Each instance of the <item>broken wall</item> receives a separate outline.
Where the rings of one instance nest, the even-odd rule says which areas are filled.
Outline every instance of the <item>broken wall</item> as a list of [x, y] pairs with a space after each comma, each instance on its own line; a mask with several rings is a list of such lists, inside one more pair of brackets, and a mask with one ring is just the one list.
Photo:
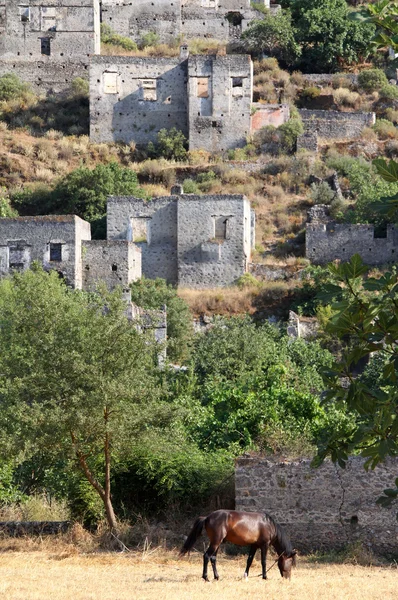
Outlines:
[[305, 131], [312, 134], [316, 134], [319, 138], [330, 139], [354, 139], [360, 136], [364, 128], [374, 125], [376, 118], [375, 113], [360, 112], [350, 113], [341, 112], [329, 110], [320, 110], [300, 109], [299, 113], [302, 119]]
[[122, 286], [123, 290], [128, 290], [130, 283], [141, 277], [141, 250], [134, 244], [128, 241], [91, 240], [83, 242], [82, 249], [82, 259], [83, 289], [89, 290], [94, 288], [101, 282], [105, 283], [108, 289], [112, 290], [118, 286]]

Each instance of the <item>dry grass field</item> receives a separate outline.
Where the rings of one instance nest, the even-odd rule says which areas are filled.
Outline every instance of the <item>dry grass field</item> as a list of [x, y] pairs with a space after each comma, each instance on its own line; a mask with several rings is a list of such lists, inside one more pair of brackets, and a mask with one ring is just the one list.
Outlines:
[[243, 600], [249, 598], [309, 600], [387, 600], [397, 597], [398, 581], [397, 564], [383, 567], [367, 567], [349, 564], [323, 564], [301, 557], [290, 582], [282, 580], [276, 567], [270, 571], [267, 583], [258, 576], [261, 571], [260, 562], [254, 561], [249, 580], [242, 580], [245, 562], [244, 556], [232, 558], [221, 555], [219, 559], [220, 581], [205, 584], [201, 579], [201, 555], [197, 552], [189, 558], [177, 559], [177, 553], [160, 549], [139, 553], [112, 554], [108, 553], [80, 554], [78, 550], [54, 547], [54, 552], [49, 551], [49, 546], [40, 551], [8, 551], [3, 542], [0, 552], [0, 598], [8, 600], [197, 600], [214, 599]]

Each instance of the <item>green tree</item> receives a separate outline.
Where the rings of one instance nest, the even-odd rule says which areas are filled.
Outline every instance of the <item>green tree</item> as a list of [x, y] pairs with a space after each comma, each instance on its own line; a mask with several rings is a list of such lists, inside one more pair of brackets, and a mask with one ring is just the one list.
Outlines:
[[301, 49], [295, 38], [291, 15], [289, 11], [280, 11], [274, 15], [266, 10], [262, 19], [253, 21], [242, 35], [242, 39], [245, 47], [249, 50], [258, 53], [264, 52], [276, 58], [287, 65], [290, 65], [296, 62], [301, 53]]
[[170, 360], [175, 361], [184, 362], [189, 357], [193, 331], [192, 316], [186, 302], [179, 297], [176, 289], [169, 284], [164, 279], [158, 278], [154, 280], [142, 277], [131, 284], [131, 299], [137, 305], [144, 308], [149, 309], [159, 310], [162, 305], [166, 305], [167, 313], [167, 353]]
[[54, 271], [48, 274], [37, 268], [0, 281], [0, 400], [2, 415], [0, 427], [1, 451], [8, 460], [13, 456], [30, 456], [41, 452], [56, 456], [73, 458], [75, 464], [101, 499], [109, 527], [115, 530], [117, 526], [111, 495], [111, 472], [129, 452], [132, 438], [146, 425], [147, 412], [154, 412], [154, 345], [148, 336], [138, 332], [125, 315], [125, 304], [117, 291], [112, 293], [101, 290], [94, 294], [68, 290]]
[[181, 161], [185, 160], [187, 153], [186, 147], [187, 143], [186, 137], [184, 136], [183, 132], [174, 127], [170, 129], [162, 128], [157, 135], [157, 141], [154, 145], [151, 141], [147, 147], [149, 155], [153, 158], [160, 157], [170, 160]]
[[[349, 338], [351, 342], [343, 353], [342, 359], [323, 374], [327, 388], [324, 403], [346, 409], [356, 417], [351, 430], [343, 431], [337, 428], [319, 448], [319, 461], [330, 453], [332, 459], [344, 467], [350, 453], [358, 452], [367, 459], [364, 466], [373, 468], [388, 456], [398, 456], [398, 388], [397, 384], [398, 368], [398, 278], [396, 266], [378, 278], [372, 277], [365, 279], [368, 270], [357, 254], [349, 262], [338, 265], [329, 265], [328, 269], [333, 279], [323, 294], [323, 299], [336, 298], [332, 305], [333, 315], [326, 326], [327, 331], [341, 339]], [[378, 371], [382, 373], [382, 377], [356, 377], [354, 368], [360, 360], [371, 355], [378, 360]], [[395, 489], [386, 490], [380, 502], [386, 505], [398, 497], [398, 478]]]
[[348, 17], [349, 11], [346, 0], [290, 0], [288, 4], [292, 13], [292, 17], [296, 30], [296, 40], [302, 48], [301, 66], [308, 72], [332, 72], [338, 70], [342, 63], [354, 63], [368, 54], [369, 45], [375, 31], [375, 26], [371, 23], [350, 21]]

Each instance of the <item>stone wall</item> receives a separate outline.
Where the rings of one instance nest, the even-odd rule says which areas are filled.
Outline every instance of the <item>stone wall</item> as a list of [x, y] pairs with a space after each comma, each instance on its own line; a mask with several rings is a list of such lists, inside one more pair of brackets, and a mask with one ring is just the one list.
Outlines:
[[250, 132], [253, 71], [252, 61], [248, 55], [228, 55], [226, 56], [190, 56], [188, 63], [189, 130], [189, 149], [199, 148], [212, 152], [222, 151], [244, 145]]
[[392, 486], [398, 471], [398, 458], [391, 458], [372, 471], [366, 472], [363, 466], [365, 460], [358, 457], [349, 459], [346, 469], [342, 469], [327, 460], [319, 469], [311, 469], [309, 460], [286, 462], [253, 457], [237, 459], [235, 472], [236, 490], [236, 509], [240, 510], [270, 513], [287, 531], [291, 538], [293, 545], [300, 551], [339, 549], [350, 543], [361, 540], [378, 552], [398, 555], [398, 524], [394, 508], [384, 509], [375, 504], [384, 489]]
[[182, 194], [156, 198], [148, 202], [132, 197], [108, 197], [107, 216], [107, 224], [108, 238], [115, 240], [131, 240], [142, 250], [142, 274], [150, 278], [163, 277], [171, 283], [182, 286], [202, 288], [229, 285], [247, 270], [251, 252], [251, 241], [252, 219], [249, 201], [242, 195], [205, 195], [199, 196]]
[[346, 113], [329, 110], [318, 110], [300, 109], [299, 113], [303, 121], [305, 132], [316, 134], [319, 138], [330, 139], [351, 139], [359, 137], [362, 131], [365, 127], [371, 127], [375, 122], [375, 113], [355, 112], [357, 113]]
[[92, 58], [90, 73], [90, 139], [95, 142], [120, 141], [145, 145], [156, 140], [160, 129], [176, 128], [189, 138], [189, 149], [201, 148], [216, 152], [244, 145], [250, 130], [250, 112], [252, 93], [252, 64], [249, 56], [243, 55], [213, 56], [193, 56], [188, 58], [186, 47], [181, 46], [181, 58], [153, 58], [96, 56]]
[[251, 224], [250, 203], [244, 196], [236, 195], [202, 196], [184, 195], [179, 198], [178, 207], [178, 283], [181, 287], [200, 288], [231, 285], [242, 275], [247, 271], [251, 252], [251, 244], [250, 240]]
[[107, 234], [109, 240], [126, 240], [133, 241], [142, 251], [142, 272], [146, 277], [153, 278], [159, 277], [167, 279], [170, 283], [177, 284], [178, 279], [177, 264], [177, 196], [171, 196], [156, 198], [148, 202], [132, 197], [110, 197], [107, 202]]
[[8, 521], [4, 522], [0, 522], [0, 533], [4, 534], [11, 537], [18, 537], [34, 535], [56, 535], [67, 532], [71, 525], [70, 521], [31, 521], [27, 522], [19, 521]]
[[105, 283], [108, 289], [113, 289], [118, 286], [122, 286], [123, 290], [128, 290], [130, 283], [141, 277], [141, 250], [133, 243], [125, 241], [93, 240], [83, 242], [82, 251], [83, 289], [94, 289], [99, 282]]
[[[138, 43], [142, 40], [142, 36], [148, 33], [157, 33], [161, 42], [169, 42], [181, 36], [187, 39], [204, 37], [227, 41], [235, 40], [247, 27], [251, 20], [255, 18], [261, 18], [261, 13], [253, 9], [250, 0], [143, 0], [128, 3], [124, 0], [102, 0], [102, 21], [109, 25], [118, 33], [130, 37]], [[269, 0], [257, 0], [275, 12], [280, 7], [270, 6]]]
[[170, 129], [175, 127], [188, 136], [187, 103], [186, 83], [187, 77], [187, 62], [176, 58], [146, 58], [123, 56], [96, 56], [91, 59], [90, 76], [90, 139], [95, 142], [123, 141], [127, 144], [133, 142], [146, 145], [150, 141], [155, 141], [159, 130], [163, 128]]
[[338, 259], [347, 262], [354, 254], [358, 253], [366, 264], [373, 265], [396, 262], [398, 253], [398, 229], [393, 225], [387, 225], [387, 237], [375, 237], [374, 226], [367, 224], [337, 224], [332, 221], [326, 223], [306, 223], [306, 257], [316, 264], [323, 264]]
[[46, 270], [55, 269], [63, 276], [69, 285], [78, 288], [82, 288], [81, 253], [81, 246], [82, 240], [89, 240], [91, 236], [90, 224], [75, 216], [67, 215], [49, 216], [4, 218], [0, 219], [0, 276], [4, 276], [13, 270], [22, 271], [28, 269], [33, 261], [38, 261]]
[[61, 91], [68, 87], [69, 81], [78, 76], [88, 78], [89, 55], [100, 52], [100, 25], [99, 0], [46, 0], [44, 7], [42, 0], [26, 0], [25, 2], [12, 0], [0, 0], [0, 75], [9, 72], [14, 72], [23, 80], [33, 84], [35, 88], [45, 91]]

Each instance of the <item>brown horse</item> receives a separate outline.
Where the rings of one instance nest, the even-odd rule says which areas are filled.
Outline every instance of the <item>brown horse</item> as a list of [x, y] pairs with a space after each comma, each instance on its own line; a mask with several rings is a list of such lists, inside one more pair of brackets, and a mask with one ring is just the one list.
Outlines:
[[216, 510], [206, 517], [199, 517], [195, 522], [180, 552], [181, 557], [190, 551], [201, 534], [204, 527], [211, 542], [204, 554], [203, 571], [203, 580], [209, 581], [207, 573], [209, 558], [211, 562], [215, 579], [219, 579], [216, 564], [216, 557], [220, 545], [224, 540], [240, 546], [250, 545], [250, 549], [244, 576], [247, 577], [257, 549], [261, 549], [262, 578], [267, 580], [266, 557], [269, 546], [272, 545], [278, 555], [278, 566], [282, 577], [290, 579], [292, 566], [296, 564], [296, 552], [279, 524], [268, 514], [241, 512], [230, 510]]

